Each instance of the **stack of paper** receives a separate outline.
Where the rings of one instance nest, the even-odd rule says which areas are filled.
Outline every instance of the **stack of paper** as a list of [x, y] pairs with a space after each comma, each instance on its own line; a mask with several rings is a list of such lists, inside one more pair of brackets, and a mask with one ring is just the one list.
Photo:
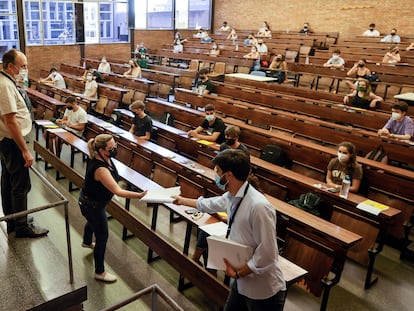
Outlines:
[[367, 199], [368, 200], [366, 200], [362, 202], [357, 205], [357, 208], [365, 211], [372, 214], [377, 215], [383, 211], [389, 208], [389, 206], [382, 204], [378, 202]]
[[158, 189], [154, 190], [148, 190], [147, 194], [142, 198], [141, 199], [142, 202], [153, 203], [171, 203], [175, 200], [172, 197], [180, 194], [180, 188], [178, 185], [177, 187], [167, 188]]
[[222, 237], [210, 236], [207, 238], [209, 253], [207, 265], [207, 268], [221, 270], [225, 270], [226, 268], [223, 258], [226, 258], [235, 269], [239, 269], [244, 266], [251, 257], [253, 253], [253, 251], [251, 247], [236, 242]]

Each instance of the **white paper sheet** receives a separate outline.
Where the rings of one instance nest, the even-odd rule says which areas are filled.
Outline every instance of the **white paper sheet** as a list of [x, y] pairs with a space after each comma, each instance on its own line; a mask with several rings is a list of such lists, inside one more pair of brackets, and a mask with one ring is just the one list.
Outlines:
[[225, 270], [226, 268], [223, 258], [226, 258], [235, 269], [239, 269], [246, 264], [246, 263], [251, 257], [253, 252], [251, 247], [235, 242], [231, 240], [220, 237], [212, 236], [207, 237], [209, 252], [207, 268], [221, 270]]
[[180, 194], [180, 188], [178, 185], [177, 187], [167, 188], [152, 190], [148, 190], [147, 194], [142, 198], [141, 199], [142, 202], [153, 203], [171, 203], [175, 200], [171, 197]]

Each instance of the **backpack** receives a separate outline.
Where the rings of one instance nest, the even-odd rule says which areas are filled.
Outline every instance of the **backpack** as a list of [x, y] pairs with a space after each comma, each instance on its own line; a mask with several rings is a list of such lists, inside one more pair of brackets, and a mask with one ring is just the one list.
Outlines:
[[288, 203], [296, 207], [312, 214], [316, 216], [321, 216], [321, 212], [317, 209], [322, 202], [323, 201], [319, 196], [312, 192], [309, 192], [305, 194], [301, 194], [299, 199], [289, 201]]
[[160, 120], [161, 123], [171, 126], [174, 126], [174, 119], [173, 115], [169, 112], [164, 112], [161, 117]]
[[375, 149], [370, 151], [365, 157], [365, 158], [379, 162], [383, 163], [384, 164], [388, 164], [388, 155], [386, 154], [382, 145], [380, 145]]
[[274, 164], [281, 166], [286, 166], [287, 162], [286, 156], [284, 152], [280, 146], [276, 145], [266, 145], [263, 149], [261, 153], [260, 158], [261, 159]]

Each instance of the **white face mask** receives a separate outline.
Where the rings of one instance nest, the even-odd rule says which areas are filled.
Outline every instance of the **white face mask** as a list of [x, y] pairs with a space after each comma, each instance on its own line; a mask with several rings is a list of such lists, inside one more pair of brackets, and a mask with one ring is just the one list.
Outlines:
[[91, 81], [92, 80], [92, 76], [90, 76], [88, 75], [86, 79], [88, 80], [86, 81]]
[[107, 60], [106, 59], [102, 59], [101, 63], [102, 62], [104, 64], [108, 63], [107, 62]]
[[349, 155], [338, 152], [338, 158], [340, 162], [347, 162], [349, 159]]
[[392, 112], [392, 117], [391, 115], [392, 119], [397, 120], [401, 118], [401, 114], [396, 112]]

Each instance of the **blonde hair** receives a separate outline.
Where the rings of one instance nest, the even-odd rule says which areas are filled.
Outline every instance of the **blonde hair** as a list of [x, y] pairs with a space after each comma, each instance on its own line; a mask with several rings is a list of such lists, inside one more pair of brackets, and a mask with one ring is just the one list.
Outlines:
[[112, 139], [113, 139], [113, 136], [109, 134], [100, 134], [93, 138], [89, 139], [88, 144], [89, 155], [91, 159], [95, 158], [95, 156], [96, 152], [100, 149], [105, 149], [107, 146], [108, 142]]

